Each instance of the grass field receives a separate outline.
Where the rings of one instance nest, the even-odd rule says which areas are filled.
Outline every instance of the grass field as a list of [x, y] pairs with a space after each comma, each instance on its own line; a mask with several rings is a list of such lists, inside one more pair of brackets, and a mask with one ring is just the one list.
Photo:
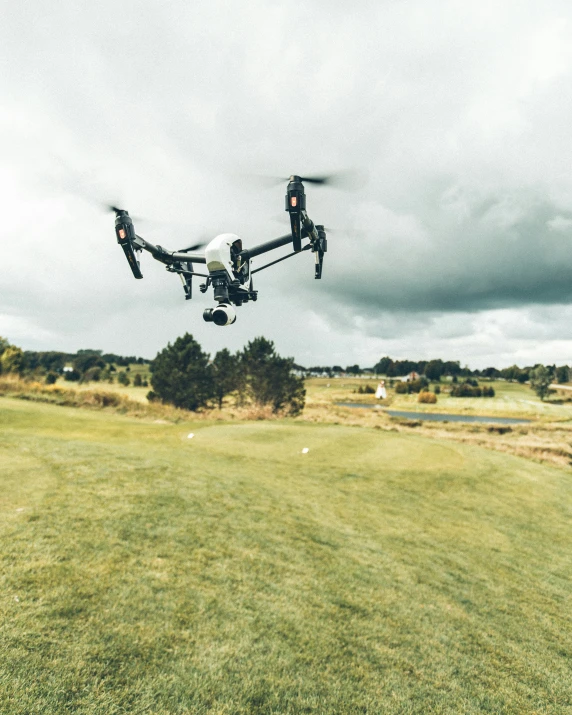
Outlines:
[[[417, 402], [418, 394], [396, 394], [393, 389], [388, 389], [388, 398], [383, 404], [399, 409], [430, 412], [442, 412], [458, 414], [521, 417], [545, 420], [572, 420], [572, 401], [567, 401], [569, 395], [564, 399], [555, 395], [543, 402], [537, 396], [529, 385], [497, 380], [480, 382], [480, 384], [493, 387], [495, 391], [495, 398], [462, 398], [452, 397], [445, 393], [441, 393], [436, 404], [421, 404]], [[356, 378], [331, 379], [321, 378], [313, 378], [306, 381], [309, 403], [330, 404], [337, 401], [360, 402], [367, 404], [378, 403], [374, 395], [357, 394], [356, 389], [367, 384], [375, 388], [379, 381]]]
[[[572, 392], [554, 396], [544, 402], [539, 399], [529, 386], [514, 382], [498, 381], [482, 381], [481, 385], [492, 386], [496, 393], [494, 398], [457, 398], [441, 393], [436, 404], [421, 404], [417, 402], [418, 395], [396, 394], [394, 389], [388, 388], [388, 399], [381, 404], [397, 409], [431, 412], [531, 418], [546, 421], [572, 421]], [[336, 379], [330, 378], [311, 378], [306, 380], [307, 398], [307, 406], [330, 406], [339, 401], [360, 402], [367, 404], [374, 404], [378, 403], [374, 395], [358, 394], [357, 389], [368, 384], [374, 388], [378, 385], [378, 380], [346, 377]], [[123, 394], [134, 400], [145, 403], [147, 394], [152, 387], [123, 386], [116, 382], [110, 385], [106, 382], [96, 383], [92, 382], [83, 384], [71, 384], [74, 389], [83, 390], [99, 389]], [[149, 379], [148, 366], [131, 365], [130, 379], [138, 372]], [[60, 378], [58, 385], [70, 388], [70, 384]], [[443, 382], [442, 387], [446, 387], [447, 383]]]
[[570, 472], [476, 447], [390, 431], [289, 421], [158, 423], [108, 413], [0, 398], [0, 527], [2, 539], [0, 713], [64, 713], [571, 713], [572, 600], [572, 481]]

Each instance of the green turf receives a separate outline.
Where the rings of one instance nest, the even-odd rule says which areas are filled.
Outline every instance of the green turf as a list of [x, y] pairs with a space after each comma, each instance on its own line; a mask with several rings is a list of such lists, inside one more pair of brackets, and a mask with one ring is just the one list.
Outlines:
[[570, 472], [471, 447], [376, 430], [286, 422], [163, 424], [4, 398], [0, 400], [0, 532], [1, 536], [0, 713], [396, 713], [572, 713], [572, 660], [571, 554], [572, 479]]

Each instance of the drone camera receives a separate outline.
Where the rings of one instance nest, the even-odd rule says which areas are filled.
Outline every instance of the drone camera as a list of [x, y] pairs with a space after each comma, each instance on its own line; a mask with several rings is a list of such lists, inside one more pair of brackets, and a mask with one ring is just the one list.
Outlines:
[[236, 321], [236, 313], [231, 304], [220, 303], [216, 308], [206, 309], [203, 314], [203, 319], [207, 322], [213, 322], [219, 326], [224, 326], [232, 324]]

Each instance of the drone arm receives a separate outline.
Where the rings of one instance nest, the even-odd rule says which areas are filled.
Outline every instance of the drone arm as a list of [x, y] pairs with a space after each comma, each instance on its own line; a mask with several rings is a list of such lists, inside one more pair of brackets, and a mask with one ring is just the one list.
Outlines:
[[206, 263], [206, 259], [204, 255], [200, 254], [176, 252], [170, 252], [160, 246], [152, 244], [144, 239], [140, 236], [136, 235], [133, 243], [136, 248], [146, 250], [151, 253], [154, 258], [159, 261], [166, 264], [171, 264], [181, 262], [202, 263]]
[[[242, 251], [241, 256], [246, 260], [257, 256], [275, 249], [279, 248], [292, 242], [292, 234], [287, 234], [287, 235], [277, 238], [254, 247], [253, 248]], [[304, 237], [308, 235], [304, 230], [302, 236]]]
[[306, 234], [310, 239], [313, 242], [318, 240], [318, 233], [314, 224], [307, 214], [305, 210], [301, 210], [301, 217], [302, 223]]
[[303, 247], [300, 251], [295, 251], [258, 268], [251, 271], [251, 275], [267, 268], [289, 258], [299, 254], [302, 250], [303, 251], [309, 250], [311, 248], [311, 244], [307, 244], [307, 245]]

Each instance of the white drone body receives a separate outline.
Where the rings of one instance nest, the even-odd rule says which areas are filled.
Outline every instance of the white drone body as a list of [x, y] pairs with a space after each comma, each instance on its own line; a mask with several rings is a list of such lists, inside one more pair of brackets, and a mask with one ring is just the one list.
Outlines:
[[232, 244], [240, 240], [238, 235], [230, 233], [225, 233], [217, 236], [206, 245], [205, 252], [206, 265], [210, 274], [225, 270], [230, 280], [235, 280], [231, 251]]

